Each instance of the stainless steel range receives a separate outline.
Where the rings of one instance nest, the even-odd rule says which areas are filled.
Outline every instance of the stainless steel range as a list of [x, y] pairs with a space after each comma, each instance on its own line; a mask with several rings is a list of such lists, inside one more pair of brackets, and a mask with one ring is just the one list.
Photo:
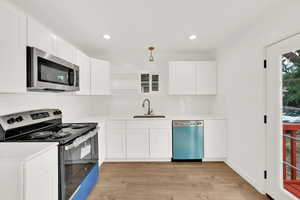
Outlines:
[[[98, 142], [97, 123], [62, 123], [62, 112], [57, 109], [44, 109], [11, 114], [2, 116], [0, 116], [0, 141], [5, 142], [58, 142], [59, 162], [59, 200], [76, 199], [85, 199], [88, 194], [98, 179]], [[85, 187], [81, 187], [83, 183]]]

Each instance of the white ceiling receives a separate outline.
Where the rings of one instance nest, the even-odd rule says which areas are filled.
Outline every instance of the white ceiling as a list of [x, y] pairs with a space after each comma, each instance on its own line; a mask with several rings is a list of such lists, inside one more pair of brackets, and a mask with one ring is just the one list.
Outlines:
[[[242, 28], [252, 21], [279, 0], [10, 0], [45, 24], [55, 32], [79, 47], [87, 53], [101, 57], [106, 57], [111, 54], [120, 54], [121, 52], [132, 53], [143, 51], [147, 51], [148, 45], [155, 45], [161, 52], [174, 53], [186, 53], [214, 49], [231, 34]], [[195, 41], [190, 41], [187, 37], [191, 34], [195, 34], [199, 37]], [[112, 36], [112, 40], [103, 40], [102, 35], [108, 33]]]

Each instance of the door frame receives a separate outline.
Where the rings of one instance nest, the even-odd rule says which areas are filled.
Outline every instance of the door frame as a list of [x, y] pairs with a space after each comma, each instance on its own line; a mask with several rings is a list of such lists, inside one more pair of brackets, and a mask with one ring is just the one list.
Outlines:
[[[264, 49], [264, 57], [267, 62], [266, 70], [264, 70], [265, 96], [264, 98], [265, 102], [265, 111], [267, 118], [267, 122], [265, 128], [265, 153], [266, 157], [265, 160], [265, 164], [267, 172], [267, 177], [265, 180], [265, 190], [266, 194], [273, 198], [280, 200], [288, 198], [290, 200], [296, 200], [299, 199], [286, 190], [283, 186], [282, 169], [283, 171], [282, 160], [282, 137], [279, 137], [272, 140], [272, 133], [277, 131], [282, 134], [282, 72], [280, 67], [280, 59], [278, 59], [278, 65], [273, 63], [276, 58], [270, 59], [270, 57], [278, 55], [283, 55], [284, 51], [286, 53], [300, 49], [300, 33], [297, 33], [290, 36], [266, 46]], [[269, 100], [272, 96], [277, 98], [271, 100], [276, 103], [270, 103]], [[271, 153], [272, 147], [277, 149]], [[276, 153], [278, 157], [273, 158]], [[270, 164], [275, 161], [276, 164]], [[273, 66], [277, 66], [276, 68], [272, 67]], [[297, 41], [294, 44], [293, 41]], [[272, 82], [272, 87], [270, 83], [270, 82]], [[273, 78], [273, 82], [271, 81]]]

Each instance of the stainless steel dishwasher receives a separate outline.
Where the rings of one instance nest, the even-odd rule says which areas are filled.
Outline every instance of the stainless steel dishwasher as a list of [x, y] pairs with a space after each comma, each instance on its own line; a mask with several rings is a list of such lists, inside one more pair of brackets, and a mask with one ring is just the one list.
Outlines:
[[173, 150], [172, 161], [202, 161], [204, 154], [204, 130], [203, 121], [193, 120], [194, 121], [186, 120], [179, 120], [177, 121], [173, 121], [172, 124], [172, 144]]

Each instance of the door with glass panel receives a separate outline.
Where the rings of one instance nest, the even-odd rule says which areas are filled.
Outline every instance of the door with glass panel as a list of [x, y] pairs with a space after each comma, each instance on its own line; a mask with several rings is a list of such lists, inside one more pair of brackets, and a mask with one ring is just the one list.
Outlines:
[[280, 200], [300, 199], [300, 34], [268, 47], [267, 50], [267, 97], [267, 152], [267, 168], [266, 191], [272, 198]]

